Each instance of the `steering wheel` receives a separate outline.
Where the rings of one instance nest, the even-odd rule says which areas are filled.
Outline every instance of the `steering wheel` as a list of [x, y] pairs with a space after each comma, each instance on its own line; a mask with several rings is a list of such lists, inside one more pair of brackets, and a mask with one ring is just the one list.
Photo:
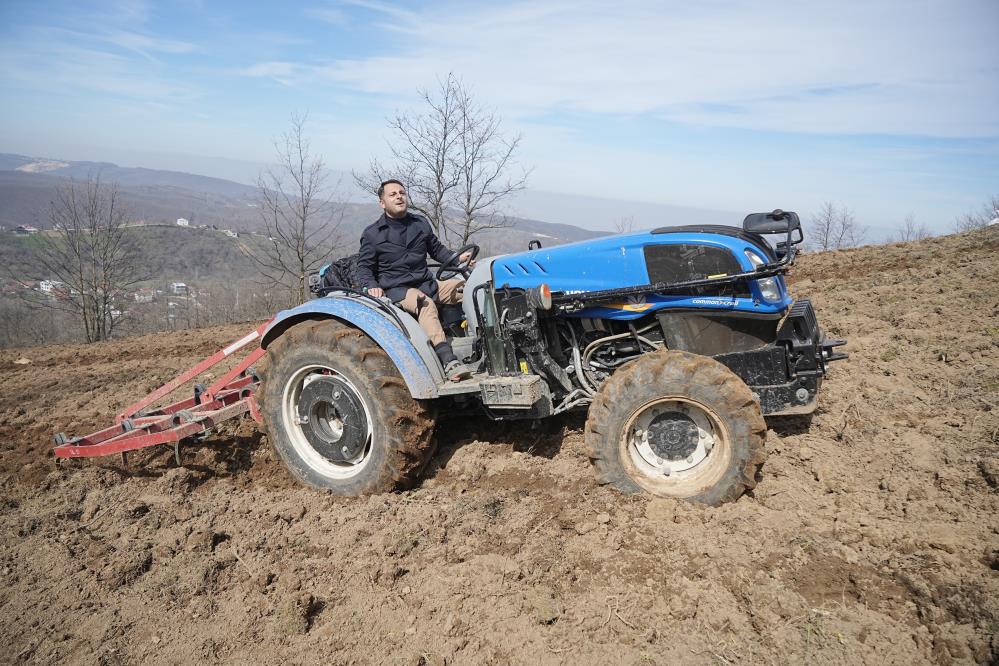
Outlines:
[[[477, 244], [471, 243], [459, 249], [449, 260], [445, 262], [438, 268], [435, 278], [438, 280], [445, 280], [453, 278], [455, 275], [460, 274], [467, 279], [471, 273], [470, 266], [471, 261], [477, 257], [480, 249]], [[462, 262], [458, 259], [465, 253], [471, 250], [471, 256], [468, 262]]]

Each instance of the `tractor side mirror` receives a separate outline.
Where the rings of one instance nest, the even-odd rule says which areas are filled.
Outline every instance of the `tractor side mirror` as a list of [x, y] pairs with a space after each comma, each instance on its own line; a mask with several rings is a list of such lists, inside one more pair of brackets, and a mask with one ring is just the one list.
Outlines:
[[528, 250], [536, 250], [542, 247], [541, 241], [537, 239], [531, 239], [528, 244]]
[[750, 233], [761, 234], [788, 234], [797, 230], [800, 235], [801, 224], [798, 216], [795, 212], [777, 209], [768, 213], [757, 213], [747, 215], [743, 223], [743, 230]]

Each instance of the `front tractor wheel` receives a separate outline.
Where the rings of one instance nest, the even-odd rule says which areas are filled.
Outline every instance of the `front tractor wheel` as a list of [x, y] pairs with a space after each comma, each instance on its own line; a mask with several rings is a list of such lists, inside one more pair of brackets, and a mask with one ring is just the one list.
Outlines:
[[412, 484], [430, 457], [433, 420], [424, 405], [411, 397], [405, 383], [385, 352], [360, 331], [334, 320], [321, 320], [295, 325], [273, 342], [268, 349], [269, 364], [263, 387], [262, 411], [273, 446], [294, 477], [311, 486], [328, 489], [338, 495], [351, 496], [383, 492]]
[[744, 382], [725, 366], [711, 358], [678, 351], [665, 351], [647, 354], [620, 369], [605, 382], [590, 408], [584, 435], [599, 481], [629, 493], [645, 491], [658, 496], [686, 499], [714, 506], [734, 500], [755, 486], [755, 474], [764, 460], [766, 426], [755, 398]]

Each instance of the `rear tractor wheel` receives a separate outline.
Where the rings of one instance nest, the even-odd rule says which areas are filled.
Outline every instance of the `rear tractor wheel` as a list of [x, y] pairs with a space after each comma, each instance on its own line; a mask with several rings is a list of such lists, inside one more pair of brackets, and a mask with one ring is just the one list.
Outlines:
[[388, 355], [361, 331], [334, 320], [308, 321], [288, 329], [268, 347], [269, 365], [263, 387], [262, 411], [271, 443], [293, 476], [301, 482], [346, 496], [385, 492], [413, 484], [431, 455], [432, 417], [425, 405], [411, 397], [407, 387]]
[[590, 408], [584, 435], [599, 481], [630, 493], [644, 491], [657, 496], [678, 498], [714, 505], [734, 500], [756, 485], [755, 475], [765, 458], [765, 424], [758, 404], [746, 384], [725, 366], [711, 358], [678, 351], [663, 351], [646, 354], [618, 371], [605, 382]]

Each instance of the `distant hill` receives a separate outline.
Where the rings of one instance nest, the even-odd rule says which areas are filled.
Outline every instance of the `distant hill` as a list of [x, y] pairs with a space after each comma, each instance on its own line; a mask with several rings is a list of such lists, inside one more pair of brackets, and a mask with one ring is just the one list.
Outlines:
[[[174, 171], [119, 167], [109, 163], [64, 161], [0, 153], [0, 223], [9, 231], [0, 235], [0, 262], [5, 268], [6, 277], [25, 277], [35, 273], [31, 264], [31, 240], [8, 232], [18, 225], [27, 224], [48, 229], [48, 208], [56, 188], [71, 179], [84, 180], [97, 173], [105, 182], [118, 182], [124, 201], [141, 227], [134, 230], [142, 250], [141, 263], [152, 280], [179, 280], [191, 282], [226, 282], [256, 275], [255, 266], [248, 255], [249, 247], [263, 242], [258, 189], [230, 181]], [[568, 225], [512, 217], [504, 229], [483, 232], [474, 238], [486, 256], [526, 249], [529, 241], [536, 239], [548, 246], [594, 238], [604, 234]], [[349, 203], [338, 206], [339, 223], [338, 242], [329, 249], [331, 258], [356, 252], [361, 231], [382, 213], [376, 204]], [[191, 221], [191, 228], [176, 226], [176, 219], [183, 217]], [[222, 233], [227, 228], [241, 233], [237, 240]]]
[[[149, 276], [151, 282], [172, 281], [176, 280], [195, 283], [221, 283], [255, 275], [254, 265], [246, 252], [247, 245], [262, 241], [260, 237], [232, 238], [216, 230], [164, 226], [136, 227], [128, 231], [137, 238], [139, 250], [138, 263], [143, 273]], [[37, 269], [33, 264], [32, 246], [37, 242], [35, 237], [5, 233], [0, 235], [0, 263], [4, 268], [1, 277], [47, 277], [37, 275]]]
[[[242, 231], [263, 231], [263, 225], [258, 204], [260, 192], [253, 187], [221, 179], [180, 172], [139, 168], [123, 168], [111, 163], [66, 161], [0, 153], [0, 224], [9, 229], [22, 224], [30, 224], [43, 229], [48, 227], [47, 210], [55, 188], [71, 178], [82, 180], [97, 173], [106, 182], [118, 182], [124, 200], [136, 219], [149, 223], [173, 224], [182, 216], [195, 225], [205, 225]], [[521, 218], [511, 218], [507, 229], [483, 233], [476, 240], [493, 254], [526, 248], [529, 239], [539, 238], [545, 245], [579, 241], [604, 234], [565, 224], [555, 224]], [[382, 213], [376, 204], [347, 203], [342, 206], [341, 234], [347, 246], [355, 246], [362, 230]]]
[[45, 174], [65, 178], [85, 179], [90, 175], [100, 175], [105, 181], [114, 181], [125, 187], [164, 187], [195, 191], [232, 198], [252, 198], [256, 196], [256, 188], [227, 180], [183, 172], [153, 169], [121, 167], [115, 164], [106, 162], [72, 161], [29, 157], [11, 154], [0, 154], [0, 171], [17, 171], [21, 173]]

